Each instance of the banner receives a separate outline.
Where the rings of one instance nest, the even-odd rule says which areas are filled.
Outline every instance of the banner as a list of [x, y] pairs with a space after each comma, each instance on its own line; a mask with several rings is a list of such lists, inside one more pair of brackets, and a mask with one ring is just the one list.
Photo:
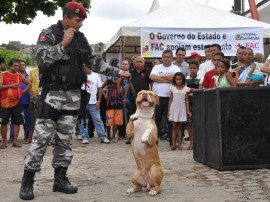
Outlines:
[[192, 52], [196, 52], [203, 56], [204, 56], [204, 45], [210, 45], [216, 43], [222, 46], [222, 52], [227, 56], [235, 56], [237, 48], [241, 46], [252, 48], [255, 54], [256, 52], [264, 53], [263, 48], [263, 31], [262, 27], [251, 27], [249, 28], [207, 28], [185, 29], [177, 28], [173, 29], [169, 28], [141, 28], [141, 55], [146, 58], [151, 57], [161, 57], [164, 50], [169, 49], [173, 51], [175, 57], [175, 50], [180, 47], [185, 48], [186, 50], [186, 56], [189, 56]]

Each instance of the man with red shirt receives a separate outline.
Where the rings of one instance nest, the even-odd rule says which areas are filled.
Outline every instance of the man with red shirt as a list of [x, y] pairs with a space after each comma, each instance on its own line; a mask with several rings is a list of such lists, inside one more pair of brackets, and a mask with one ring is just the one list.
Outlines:
[[219, 62], [223, 59], [224, 59], [224, 54], [221, 52], [219, 52], [215, 54], [213, 58], [213, 63], [215, 67], [215, 68], [207, 72], [206, 73], [204, 77], [204, 79], [201, 86], [199, 87], [202, 88], [215, 88], [215, 77], [219, 76], [218, 75], [217, 67]]
[[[11, 59], [9, 63], [9, 71], [3, 72], [0, 75], [0, 79], [1, 101], [2, 113], [1, 128], [1, 132], [3, 141], [0, 149], [5, 149], [7, 146], [7, 126], [10, 116], [14, 125], [14, 132], [13, 147], [20, 147], [17, 142], [19, 131], [19, 125], [24, 123], [22, 108], [20, 103], [20, 99], [23, 93], [27, 92], [31, 86], [31, 84], [22, 74], [18, 73], [18, 69], [20, 66], [20, 60], [16, 59]], [[20, 87], [22, 82], [28, 86], [23, 90], [20, 89]]]

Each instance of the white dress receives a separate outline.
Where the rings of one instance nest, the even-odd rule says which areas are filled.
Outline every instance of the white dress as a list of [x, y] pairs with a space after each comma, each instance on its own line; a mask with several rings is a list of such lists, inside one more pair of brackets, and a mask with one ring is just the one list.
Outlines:
[[186, 93], [190, 92], [190, 88], [188, 87], [184, 87], [182, 90], [178, 90], [175, 86], [171, 86], [170, 89], [173, 95], [173, 100], [170, 107], [169, 121], [178, 122], [183, 122], [187, 121], [187, 116], [185, 100]]

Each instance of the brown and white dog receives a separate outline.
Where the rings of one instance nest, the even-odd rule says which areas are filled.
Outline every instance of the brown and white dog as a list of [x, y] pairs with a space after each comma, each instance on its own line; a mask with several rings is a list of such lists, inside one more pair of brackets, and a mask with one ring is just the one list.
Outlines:
[[154, 114], [155, 106], [160, 103], [157, 95], [151, 91], [146, 91], [144, 90], [139, 92], [136, 99], [136, 103], [137, 109], [135, 114], [131, 115], [126, 130], [127, 137], [131, 138], [131, 146], [135, 160], [137, 165], [137, 169], [134, 174], [131, 180], [135, 187], [127, 190], [127, 193], [131, 194], [142, 190], [143, 186], [147, 188], [149, 192], [149, 195], [154, 196], [158, 194], [161, 190], [161, 182], [163, 178], [163, 172], [161, 166], [156, 142], [158, 137], [157, 136], [157, 127], [154, 118]]

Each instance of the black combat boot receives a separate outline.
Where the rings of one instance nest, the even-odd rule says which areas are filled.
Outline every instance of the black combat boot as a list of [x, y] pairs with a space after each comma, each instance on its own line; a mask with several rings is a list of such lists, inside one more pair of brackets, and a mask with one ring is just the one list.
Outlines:
[[68, 178], [66, 177], [67, 167], [60, 167], [55, 169], [54, 178], [53, 192], [61, 192], [65, 193], [70, 194], [76, 193], [78, 191], [77, 187], [74, 186], [70, 183]]
[[33, 188], [35, 172], [31, 172], [24, 170], [24, 174], [22, 180], [20, 192], [20, 199], [26, 200], [30, 200], [34, 199]]

